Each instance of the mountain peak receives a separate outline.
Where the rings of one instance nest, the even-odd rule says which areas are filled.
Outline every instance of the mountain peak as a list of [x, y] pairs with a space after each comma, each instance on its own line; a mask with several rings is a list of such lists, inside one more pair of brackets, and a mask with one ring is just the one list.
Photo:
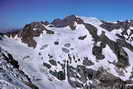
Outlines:
[[[0, 75], [1, 79], [7, 82], [1, 83], [0, 80], [0, 84], [6, 84], [6, 89], [8, 89], [8, 84], [10, 84], [9, 86], [22, 88], [27, 89], [54, 89], [55, 87], [58, 89], [74, 89], [91, 89], [93, 86], [93, 89], [101, 89], [101, 87], [105, 89], [112, 89], [112, 87], [115, 89], [132, 89], [133, 85], [133, 63], [132, 59], [133, 55], [133, 21], [127, 21], [109, 22], [90, 17], [85, 17], [72, 15], [66, 17], [63, 19], [55, 19], [52, 23], [46, 22], [33, 22], [29, 24], [25, 25], [25, 27], [19, 31], [2, 34], [0, 36], [0, 68], [6, 76], [3, 76], [1, 72]], [[15, 71], [12, 73], [11, 71]], [[12, 76], [17, 75], [19, 76]], [[8, 81], [4, 80], [7, 79]]]
[[74, 24], [75, 22], [79, 24], [82, 24], [83, 22], [83, 20], [74, 15], [69, 15], [71, 16], [67, 16], [63, 19], [58, 19], [60, 18], [53, 20], [54, 21], [50, 23], [57, 27], [61, 27], [70, 26], [72, 28], [70, 29], [75, 29]]

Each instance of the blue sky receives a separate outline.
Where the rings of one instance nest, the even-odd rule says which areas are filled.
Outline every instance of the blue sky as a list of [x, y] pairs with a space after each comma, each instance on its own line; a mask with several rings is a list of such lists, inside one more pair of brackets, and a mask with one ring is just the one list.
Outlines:
[[32, 22], [33, 21], [44, 21], [46, 20], [51, 21], [56, 18], [62, 18], [65, 16], [73, 14], [84, 16], [97, 17], [97, 18], [109, 21], [124, 20], [129, 19], [133, 19], [133, 0], [0, 0], [0, 29], [4, 29], [19, 28], [23, 27], [24, 25]]

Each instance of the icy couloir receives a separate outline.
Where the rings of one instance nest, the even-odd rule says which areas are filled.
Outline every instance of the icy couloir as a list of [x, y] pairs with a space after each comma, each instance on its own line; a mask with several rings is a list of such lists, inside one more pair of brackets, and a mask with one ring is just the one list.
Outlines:
[[[4, 33], [0, 34], [0, 49], [1, 47], [0, 63], [5, 63], [8, 67], [5, 69], [1, 64], [0, 75], [0, 88], [5, 89], [7, 88], [12, 89], [72, 89], [133, 89], [133, 59], [132, 61], [133, 53], [133, 20], [127, 21], [107, 22], [91, 17], [84, 17], [71, 15], [66, 17], [63, 19], [55, 19], [52, 23], [44, 22], [35, 22], [28, 24], [20, 31]], [[9, 78], [14, 81], [9, 81], [8, 77]], [[4, 73], [8, 78], [3, 76]], [[19, 76], [12, 76], [17, 74]]]

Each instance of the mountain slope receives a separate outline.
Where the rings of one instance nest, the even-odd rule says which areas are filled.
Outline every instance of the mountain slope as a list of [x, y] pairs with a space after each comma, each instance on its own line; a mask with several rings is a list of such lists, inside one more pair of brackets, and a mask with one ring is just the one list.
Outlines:
[[[19, 87], [17, 83], [13, 83], [13, 86], [24, 89], [32, 88], [33, 89], [64, 89], [62, 88], [69, 89], [132, 89], [133, 85], [133, 59], [132, 61], [133, 53], [133, 21], [113, 22], [108, 22], [100, 20], [90, 17], [83, 17], [77, 16], [71, 15], [73, 16], [68, 16], [63, 19], [55, 19], [52, 23], [44, 22], [34, 22], [25, 26], [22, 30], [15, 32], [4, 33], [0, 35], [0, 46], [1, 50], [4, 50], [12, 56], [12, 58], [8, 57], [7, 64], [14, 66], [14, 63], [10, 63], [10, 59], [16, 61], [19, 67], [17, 69], [24, 72], [23, 76], [28, 76], [26, 77], [30, 80], [26, 82], [26, 83], [21, 80], [17, 77], [15, 82], [22, 83]], [[8, 81], [1, 78], [1, 80], [10, 83], [12, 82]], [[31, 85], [35, 87], [27, 86], [27, 82]], [[1, 51], [2, 55], [4, 53]]]

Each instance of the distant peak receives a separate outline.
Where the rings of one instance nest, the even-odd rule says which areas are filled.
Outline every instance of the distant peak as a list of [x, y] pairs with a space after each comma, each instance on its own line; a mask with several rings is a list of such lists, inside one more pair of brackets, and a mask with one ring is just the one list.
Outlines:
[[[75, 15], [69, 15], [71, 16], [67, 16], [63, 19], [58, 18], [54, 20], [53, 20], [51, 24], [52, 24], [57, 27], [63, 27], [68, 26], [73, 27], [75, 21], [76, 22], [79, 24], [83, 24], [83, 20], [79, 18]], [[72, 29], [73, 29], [73, 28], [72, 27]]]

